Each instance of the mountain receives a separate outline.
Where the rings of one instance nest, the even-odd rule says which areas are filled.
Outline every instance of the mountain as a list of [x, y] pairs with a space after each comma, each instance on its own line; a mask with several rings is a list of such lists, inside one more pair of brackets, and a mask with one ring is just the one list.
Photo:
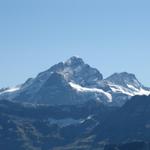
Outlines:
[[[130, 101], [126, 102], [126, 104], [121, 107], [116, 108], [112, 110], [107, 113], [105, 113], [103, 117], [99, 119], [97, 118], [98, 122], [96, 126], [88, 133], [84, 133], [84, 134], [73, 141], [64, 146], [59, 146], [54, 149], [59, 150], [75, 149], [92, 150], [149, 150], [150, 148], [150, 121], [149, 117], [150, 111], [150, 96], [136, 96], [130, 99]], [[97, 115], [99, 115], [100, 116], [101, 115], [97, 113]]]
[[87, 103], [83, 105], [69, 105], [53, 106], [39, 105], [35, 107], [35, 105], [23, 105], [18, 103], [14, 103], [6, 100], [1, 100], [0, 103], [0, 145], [1, 149], [8, 150], [13, 150], [11, 149], [18, 150], [50, 150], [56, 147], [63, 146], [70, 144], [84, 135], [92, 131], [94, 127], [98, 124], [99, 121], [104, 120], [102, 119], [116, 109], [112, 108], [102, 105], [103, 104], [98, 104], [93, 101]]
[[137, 79], [134, 75], [126, 72], [120, 73], [116, 73], [105, 79], [104, 80], [103, 76], [97, 69], [90, 66], [84, 62], [81, 58], [73, 56], [65, 62], [61, 62], [53, 66], [49, 69], [43, 72], [38, 74], [35, 78], [30, 78], [24, 83], [18, 86], [11, 88], [0, 90], [0, 99], [6, 99], [23, 103], [39, 104], [60, 105], [69, 104], [67, 105], [77, 104], [81, 104], [91, 100], [97, 101], [104, 104], [109, 105], [121, 106], [131, 97], [137, 95], [150, 95], [150, 89], [143, 86]]
[[112, 96], [113, 98], [113, 104], [116, 105], [123, 106], [121, 105], [125, 104], [126, 100], [136, 95], [147, 95], [147, 97], [150, 93], [150, 88], [148, 88], [141, 84], [138, 80], [135, 75], [130, 73], [124, 72], [120, 73], [115, 73], [107, 78], [105, 80], [106, 84], [110, 87]]
[[138, 141], [142, 141], [149, 142], [150, 136], [150, 121], [149, 117], [150, 111], [150, 96], [135, 96], [123, 106], [116, 111], [111, 114], [110, 116], [105, 118], [104, 121], [95, 128], [93, 134], [97, 135], [96, 136], [96, 140], [100, 141], [102, 140], [106, 140], [110, 142], [111, 143], [117, 143]]
[[139, 82], [135, 75], [128, 72], [116, 73], [104, 79], [103, 76], [97, 69], [90, 66], [84, 62], [81, 58], [76, 57], [72, 57], [66, 61], [58, 63], [47, 70], [38, 74], [35, 78], [30, 78], [24, 83], [13, 88], [0, 89], [0, 148], [7, 150], [75, 150], [126, 150], [146, 150], [150, 149], [150, 121], [149, 117], [150, 111], [150, 88], [145, 87], [143, 84]]
[[148, 150], [150, 141], [150, 121], [149, 117], [150, 111], [150, 96], [136, 96], [130, 99], [132, 100], [126, 102], [126, 104], [121, 107], [111, 107], [92, 101], [86, 102], [85, 104], [73, 105], [50, 106], [44, 105], [27, 105], [13, 102], [5, 100], [0, 100], [0, 146], [2, 149], [11, 150], [13, 149], [18, 150], [62, 150], [72, 150], [76, 149], [81, 150], [113, 150], [117, 149], [122, 150]]

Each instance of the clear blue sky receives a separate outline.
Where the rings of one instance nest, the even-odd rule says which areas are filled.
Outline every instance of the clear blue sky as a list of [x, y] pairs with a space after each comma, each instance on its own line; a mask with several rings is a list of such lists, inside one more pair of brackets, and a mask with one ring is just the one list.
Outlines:
[[120, 72], [125, 71], [135, 73], [139, 80], [145, 84], [150, 86], [150, 26], [150, 0], [70, 0], [1, 0], [0, 3], [0, 77], [0, 87], [12, 86], [25, 81], [29, 77], [34, 77], [38, 73], [48, 68], [52, 65], [60, 61], [63, 61], [73, 55], [77, 55], [83, 58], [88, 63], [93, 66], [98, 68], [102, 72], [105, 77], [115, 72]]

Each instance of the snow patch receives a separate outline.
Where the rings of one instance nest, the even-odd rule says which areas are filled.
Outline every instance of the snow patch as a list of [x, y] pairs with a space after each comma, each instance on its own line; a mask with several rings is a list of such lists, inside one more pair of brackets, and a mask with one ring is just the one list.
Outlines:
[[139, 91], [140, 90], [136, 88], [132, 85], [128, 84], [126, 85], [131, 89], [135, 91]]
[[105, 95], [105, 97], [106, 95], [109, 100], [109, 102], [112, 102], [112, 95], [109, 93], [104, 91], [104, 90], [96, 88], [91, 88], [83, 87], [79, 85], [72, 82], [69, 82], [70, 86], [74, 89], [80, 92], [92, 92], [101, 93]]
[[13, 87], [15, 88], [11, 88], [4, 91], [0, 93], [1, 94], [5, 93], [9, 93], [14, 92], [20, 90], [20, 87]]
[[139, 88], [141, 89], [137, 92], [134, 92], [135, 95], [144, 95], [149, 96], [150, 95], [150, 91], [146, 90], [142, 88]]
[[133, 86], [134, 85], [127, 84], [128, 88], [122, 87], [123, 86], [109, 84], [110, 87], [112, 91], [118, 93], [118, 92], [121, 93], [131, 96], [140, 95], [146, 95], [146, 96], [150, 95], [150, 90], [146, 90], [142, 88], [139, 89]]
[[110, 87], [113, 92], [117, 93], [121, 93], [126, 95], [133, 96], [133, 93], [129, 93], [131, 92], [129, 90], [124, 88], [124, 87], [117, 85], [111, 85], [109, 84]]

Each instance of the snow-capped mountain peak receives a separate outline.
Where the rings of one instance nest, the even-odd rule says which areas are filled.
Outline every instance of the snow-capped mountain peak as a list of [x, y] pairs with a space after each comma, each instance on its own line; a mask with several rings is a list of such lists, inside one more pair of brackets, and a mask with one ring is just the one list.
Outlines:
[[74, 82], [83, 86], [93, 86], [97, 84], [97, 82], [102, 80], [103, 78], [102, 74], [95, 68], [92, 67], [85, 63], [84, 62], [81, 58], [73, 56], [65, 62], [61, 63], [59, 63], [56, 65], [52, 66], [49, 70], [50, 73], [51, 71], [59, 73], [64, 76], [65, 79], [69, 82], [73, 81]]
[[[150, 88], [147, 88], [142, 85], [138, 80], [134, 74], [125, 72], [121, 72], [123, 73], [115, 73], [109, 77], [105, 79], [106, 84], [110, 87], [113, 98], [114, 96], [113, 101], [116, 103], [118, 103], [118, 105], [121, 105], [125, 103], [127, 98], [128, 96], [128, 98], [136, 95], [150, 95]], [[121, 95], [121, 97], [118, 96]]]
[[69, 104], [83, 103], [90, 100], [95, 100], [105, 104], [119, 105], [123, 105], [127, 101], [129, 97], [136, 95], [150, 95], [150, 89], [143, 86], [133, 74], [125, 72], [120, 73], [116, 73], [105, 79], [103, 79], [103, 75], [96, 69], [85, 63], [81, 58], [73, 56], [65, 62], [61, 62], [53, 66], [49, 69], [45, 71], [40, 73], [34, 78], [30, 78], [24, 83], [18, 87], [13, 88], [9, 88], [5, 90], [1, 90], [0, 95], [0, 99], [7, 99], [15, 101], [33, 103], [48, 104], [52, 105]]
[[128, 84], [133, 86], [137, 88], [140, 88], [142, 85], [138, 80], [135, 75], [130, 73], [124, 72], [120, 73], [115, 73], [106, 79], [108, 81], [114, 84], [122, 86], [127, 88], [128, 86], [127, 87]]

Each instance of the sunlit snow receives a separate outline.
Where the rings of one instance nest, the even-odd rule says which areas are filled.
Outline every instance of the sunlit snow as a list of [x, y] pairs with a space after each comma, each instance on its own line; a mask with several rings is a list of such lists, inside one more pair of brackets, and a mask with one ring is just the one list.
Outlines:
[[15, 88], [11, 88], [4, 91], [0, 93], [1, 94], [5, 93], [9, 93], [14, 92], [20, 90], [20, 87], [13, 87]]
[[150, 95], [150, 90], [146, 90], [142, 88], [139, 89], [135, 87], [132, 85], [127, 84], [128, 88], [123, 87], [118, 85], [113, 85], [109, 84], [110, 87], [112, 91], [118, 93], [119, 92], [130, 96], [141, 95], [148, 95], [146, 96]]
[[110, 103], [111, 101], [112, 103], [112, 98], [111, 94], [102, 90], [103, 89], [91, 88], [83, 87], [79, 85], [72, 82], [69, 82], [70, 86], [76, 90], [80, 92], [94, 92], [101, 93], [108, 97]]

